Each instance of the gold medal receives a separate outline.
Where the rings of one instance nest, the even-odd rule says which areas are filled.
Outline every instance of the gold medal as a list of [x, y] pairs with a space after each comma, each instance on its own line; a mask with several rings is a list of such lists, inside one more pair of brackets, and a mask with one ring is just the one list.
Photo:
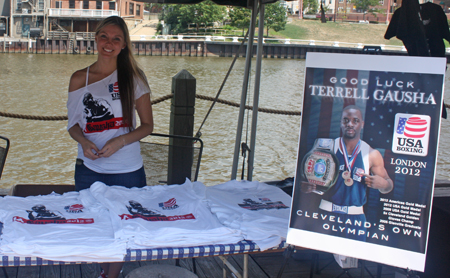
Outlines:
[[344, 184], [347, 186], [352, 186], [353, 184], [353, 179], [349, 178], [348, 178], [344, 180]]
[[343, 156], [345, 164], [344, 166], [346, 170], [342, 172], [342, 177], [346, 186], [352, 186], [354, 182], [353, 178], [352, 177], [352, 169], [355, 163], [357, 157], [360, 151], [360, 142], [359, 140], [356, 146], [353, 150], [351, 156], [348, 155], [344, 140], [341, 137], [339, 143], [340, 141], [339, 149], [341, 152]]
[[346, 171], [343, 171], [342, 176], [343, 179], [345, 180], [349, 178], [350, 178], [350, 173], [347, 169]]

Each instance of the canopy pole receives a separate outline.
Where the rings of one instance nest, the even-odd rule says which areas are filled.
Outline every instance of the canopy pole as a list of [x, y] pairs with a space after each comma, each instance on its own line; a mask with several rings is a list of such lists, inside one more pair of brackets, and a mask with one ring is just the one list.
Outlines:
[[241, 97], [237, 130], [236, 134], [234, 154], [232, 167], [231, 180], [236, 180], [239, 158], [241, 141], [242, 139], [242, 134], [245, 112], [245, 107], [247, 96], [248, 85], [251, 66], [252, 55], [253, 51], [253, 45], [255, 29], [257, 12], [257, 0], [253, 0], [252, 13], [249, 29], [249, 35], [247, 44], [246, 55], [246, 59], [243, 83]]
[[260, 0], [259, 11], [258, 37], [257, 50], [256, 64], [255, 73], [255, 81], [253, 102], [252, 121], [251, 132], [250, 145], [250, 149], [248, 161], [248, 169], [247, 180], [252, 181], [252, 177], [254, 165], [254, 157], [256, 146], [256, 142], [257, 124], [259, 101], [260, 89], [261, 71], [262, 57], [264, 33], [264, 20], [265, 6]]

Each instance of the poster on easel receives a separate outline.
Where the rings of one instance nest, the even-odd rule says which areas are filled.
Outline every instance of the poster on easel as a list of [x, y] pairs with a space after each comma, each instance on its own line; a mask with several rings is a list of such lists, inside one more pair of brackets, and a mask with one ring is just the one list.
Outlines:
[[437, 159], [446, 65], [446, 58], [348, 54], [308, 53], [306, 59], [304, 94], [296, 170], [287, 242], [294, 245], [417, 271], [424, 271]]

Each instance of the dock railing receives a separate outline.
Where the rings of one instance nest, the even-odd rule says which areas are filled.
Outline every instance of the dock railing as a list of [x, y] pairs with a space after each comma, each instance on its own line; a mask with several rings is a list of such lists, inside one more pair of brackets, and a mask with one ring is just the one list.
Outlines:
[[[379, 46], [383, 50], [402, 51], [406, 52], [406, 48], [403, 46], [388, 45], [380, 44], [372, 44], [356, 43], [333, 41], [305, 40], [295, 39], [263, 38], [263, 43], [272, 44], [284, 44], [288, 45], [290, 44], [333, 47], [341, 47], [361, 49], [368, 45], [373, 46]], [[187, 41], [191, 40], [211, 42], [229, 42], [240, 43], [245, 38], [237, 36], [223, 36], [201, 35], [189, 35], [184, 34], [180, 35], [130, 35], [132, 42], [161, 40], [162, 41]], [[47, 39], [60, 40], [70, 39], [79, 40], [94, 40], [95, 33], [89, 32], [77, 32], [73, 33], [57, 31], [53, 31], [48, 34]], [[34, 42], [37, 40], [24, 38], [18, 39], [8, 37], [0, 38], [0, 40], [4, 44], [11, 44], [14, 42], [20, 42], [25, 41], [30, 42]], [[446, 48], [446, 52], [450, 54], [450, 47]], [[256, 37], [254, 43], [258, 41]]]
[[[337, 52], [343, 51], [343, 53], [352, 52], [362, 50], [366, 47], [374, 47], [380, 49], [381, 51], [407, 53], [405, 47], [401, 45], [370, 44], [346, 42], [334, 41], [306, 40], [297, 39], [263, 38], [263, 43], [267, 46], [278, 46], [282, 45], [289, 46], [293, 46], [325, 48], [333, 52], [333, 48], [337, 48]], [[130, 35], [132, 43], [151, 42], [184, 42], [188, 43], [189, 41], [198, 43], [202, 41], [207, 45], [221, 45], [221, 43], [233, 43], [237, 44], [241, 43], [244, 38], [239, 36], [230, 36], [220, 35], [216, 36], [210, 35], [197, 35], [182, 34], [178, 35]], [[49, 44], [56, 44], [51, 47], [56, 48], [61, 47], [64, 49], [49, 50], [50, 48], [46, 50], [41, 50], [47, 53], [73, 53], [71, 48], [65, 49], [63, 41], [69, 41], [73, 44], [83, 44], [86, 49], [94, 47], [93, 43], [95, 35], [93, 32], [69, 32], [53, 31], [48, 33], [46, 40]], [[36, 49], [36, 39], [30, 38], [12, 38], [4, 36], [3, 38], [0, 38], [0, 53], [33, 53]], [[448, 57], [450, 54], [450, 46], [445, 49]], [[24, 47], [24, 43], [28, 43], [28, 47]], [[258, 40], [256, 37], [254, 41], [256, 44]], [[93, 54], [90, 50], [88, 54]]]
[[[198, 35], [188, 35], [185, 34], [181, 35], [131, 35], [131, 40], [134, 41], [161, 40], [176, 40], [180, 41], [185, 40], [203, 40], [209, 42], [242, 42], [243, 37], [231, 36], [218, 36], [206, 35], [202, 36]], [[354, 43], [334, 41], [303, 40], [297, 39], [288, 39], [268, 38], [264, 38], [262, 43], [285, 44], [298, 44], [305, 45], [328, 46], [339, 47], [358, 48], [362, 49], [367, 44], [361, 43]], [[374, 46], [380, 46], [382, 50], [405, 51], [406, 53], [406, 48], [403, 46], [399, 46], [379, 44], [368, 44]], [[447, 48], [446, 51], [450, 53], [450, 48]], [[255, 37], [255, 43], [259, 40]]]

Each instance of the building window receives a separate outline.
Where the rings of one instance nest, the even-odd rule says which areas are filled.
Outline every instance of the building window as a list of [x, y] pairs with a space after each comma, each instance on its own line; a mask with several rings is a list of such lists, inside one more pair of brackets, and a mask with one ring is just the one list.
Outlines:
[[60, 9], [62, 8], [62, 2], [60, 1], [56, 1], [55, 4], [55, 8]]
[[109, 2], [109, 10], [115, 10], [115, 2]]
[[379, 3], [380, 5], [384, 5], [384, 0], [380, 0]]
[[102, 1], [96, 1], [96, 9], [102, 9]]
[[83, 0], [83, 9], [89, 9], [89, 1]]
[[129, 3], [129, 15], [133, 15], [134, 13], [134, 4], [133, 3]]
[[43, 11], [44, 9], [44, 0], [39, 0], [38, 3], [38, 9], [39, 11]]
[[21, 4], [22, 0], [17, 0], [16, 5], [17, 3], [17, 8], [15, 9], [20, 10], [21, 10]]
[[136, 5], [136, 15], [139, 16], [140, 16], [140, 8], [141, 6], [140, 5]]
[[75, 0], [69, 0], [69, 8], [71, 9], [75, 9]]

